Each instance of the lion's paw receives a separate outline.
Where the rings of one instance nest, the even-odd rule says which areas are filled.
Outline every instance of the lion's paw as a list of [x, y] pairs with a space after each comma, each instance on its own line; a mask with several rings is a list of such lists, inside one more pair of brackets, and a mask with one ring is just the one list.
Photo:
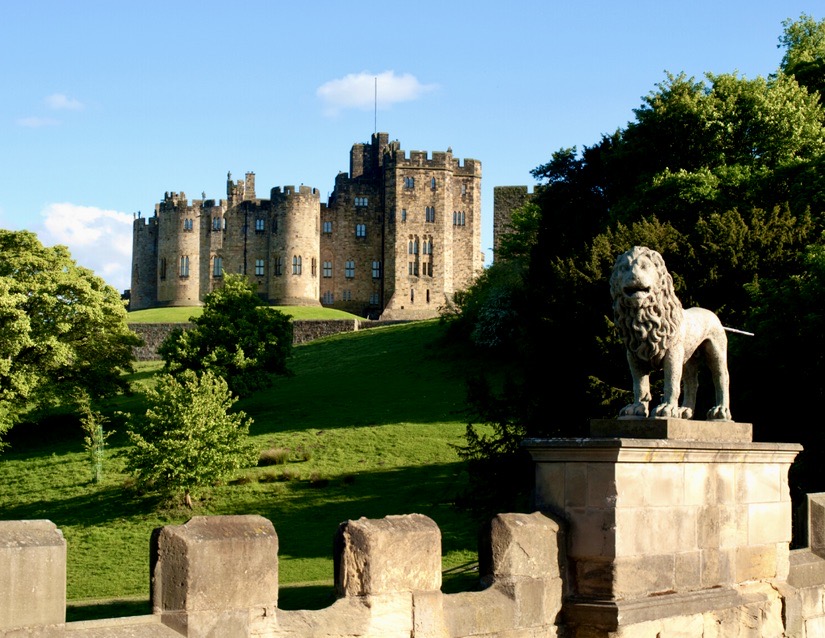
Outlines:
[[728, 407], [722, 405], [718, 405], [710, 409], [707, 414], [707, 420], [712, 420], [731, 421], [732, 419], [730, 411]]
[[675, 404], [663, 403], [658, 406], [655, 411], [654, 416], [662, 418], [682, 418], [682, 408]]
[[644, 418], [648, 416], [648, 407], [647, 403], [640, 402], [636, 402], [626, 406], [620, 410], [619, 417], [642, 417]]
[[680, 410], [680, 418], [687, 420], [688, 420], [692, 419], [693, 415], [693, 410], [690, 408], [686, 407], [682, 407]]

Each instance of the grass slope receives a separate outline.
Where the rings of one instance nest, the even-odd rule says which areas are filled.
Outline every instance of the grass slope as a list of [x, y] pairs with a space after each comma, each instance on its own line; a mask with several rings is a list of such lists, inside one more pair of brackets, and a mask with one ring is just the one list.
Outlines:
[[[194, 514], [260, 514], [272, 520], [280, 540], [281, 605], [287, 609], [328, 605], [332, 581], [332, 536], [343, 520], [417, 512], [431, 516], [442, 529], [445, 570], [460, 576], [445, 578], [445, 590], [464, 588], [473, 582], [469, 569], [476, 560], [476, 532], [468, 516], [452, 508], [452, 499], [467, 478], [451, 444], [462, 442], [465, 362], [443, 343], [441, 327], [435, 322], [423, 322], [340, 335], [296, 347], [290, 366], [295, 375], [277, 380], [273, 388], [238, 403], [255, 421], [250, 434], [260, 450], [278, 449], [290, 459], [286, 464], [246, 469], [235, 480], [200, 493]], [[26, 428], [12, 437], [13, 447], [0, 458], [0, 517], [7, 519], [49, 518], [62, 529], [68, 544], [68, 599], [75, 600], [134, 597], [145, 602], [148, 592], [148, 540], [153, 527], [184, 522], [194, 513], [187, 510], [156, 510], [153, 499], [124, 488], [128, 481], [117, 453], [126, 444], [121, 432], [114, 435], [103, 484], [92, 484], [78, 428], [58, 425], [49, 430]], [[133, 380], [136, 384], [151, 383], [156, 364], [144, 364]], [[119, 404], [119, 409], [145, 410], [138, 395]]]

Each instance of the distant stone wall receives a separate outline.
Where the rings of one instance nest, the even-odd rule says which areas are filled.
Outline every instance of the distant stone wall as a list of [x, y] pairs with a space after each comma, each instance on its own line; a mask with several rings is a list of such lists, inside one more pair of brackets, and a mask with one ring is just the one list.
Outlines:
[[[408, 320], [390, 321], [392, 320], [373, 321], [350, 319], [339, 319], [337, 320], [303, 320], [293, 321], [293, 344], [305, 343], [316, 339], [341, 333], [374, 328], [401, 323], [408, 323]], [[159, 360], [157, 350], [160, 345], [173, 329], [178, 328], [187, 329], [191, 327], [192, 323], [131, 323], [128, 327], [143, 340], [144, 344], [133, 349], [136, 360], [141, 361]]]

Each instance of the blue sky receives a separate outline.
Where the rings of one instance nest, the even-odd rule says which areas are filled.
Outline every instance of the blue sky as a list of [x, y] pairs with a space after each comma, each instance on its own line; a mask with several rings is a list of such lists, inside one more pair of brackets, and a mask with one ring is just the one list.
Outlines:
[[148, 216], [166, 191], [184, 191], [189, 198], [224, 198], [227, 170], [236, 178], [255, 171], [258, 196], [267, 196], [271, 186], [307, 184], [328, 195], [338, 171], [347, 171], [350, 145], [368, 141], [375, 128], [373, 78], [379, 76], [377, 126], [407, 150], [443, 151], [451, 147], [456, 157], [480, 159], [483, 167], [483, 248], [491, 262], [493, 186], [534, 183], [529, 172], [562, 147], [589, 145], [633, 119], [633, 111], [668, 71], [700, 77], [706, 72], [764, 76], [776, 71], [783, 53], [777, 46], [784, 19], [806, 14], [825, 19], [821, 1], [777, 0], [513, 2], [377, 2], [176, 1], [2, 0], [4, 31], [0, 44], [0, 76], [5, 96], [0, 102], [0, 228], [35, 230], [45, 244], [65, 243], [79, 263], [93, 269], [119, 290], [129, 287], [132, 219], [137, 210]]

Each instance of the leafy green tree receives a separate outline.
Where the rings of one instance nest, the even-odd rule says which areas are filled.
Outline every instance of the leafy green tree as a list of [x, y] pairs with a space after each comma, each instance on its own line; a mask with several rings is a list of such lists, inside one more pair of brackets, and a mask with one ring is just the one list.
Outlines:
[[46, 406], [60, 403], [74, 405], [74, 397], [82, 395], [93, 399], [109, 396], [126, 388], [121, 373], [130, 369], [133, 357], [132, 348], [141, 342], [128, 328], [124, 306], [117, 292], [89, 270], [76, 265], [64, 246], [44, 247], [32, 232], [0, 230], [0, 383], [0, 435], [12, 426], [26, 409], [35, 406]]
[[154, 389], [148, 391], [147, 396], [151, 406], [143, 417], [130, 423], [128, 434], [133, 446], [126, 453], [128, 472], [134, 475], [140, 486], [168, 495], [183, 491], [186, 504], [191, 505], [190, 491], [196, 488], [210, 485], [225, 478], [238, 469], [252, 465], [256, 459], [255, 451], [248, 441], [248, 432], [252, 420], [242, 412], [229, 412], [237, 399], [233, 398], [225, 380], [209, 371], [203, 372], [199, 377], [194, 371], [184, 371], [175, 376], [161, 375]]
[[206, 296], [202, 316], [192, 319], [192, 329], [173, 331], [160, 347], [159, 352], [165, 363], [165, 370], [173, 375], [185, 370], [210, 371], [226, 380], [233, 393], [244, 396], [270, 385], [273, 373], [288, 374], [286, 363], [292, 347], [292, 327], [289, 316], [266, 306], [246, 277], [236, 275], [226, 275], [223, 286]]
[[821, 100], [825, 91], [825, 21], [818, 22], [810, 16], [803, 13], [797, 21], [789, 19], [783, 22], [785, 29], [778, 46], [786, 50], [781, 63], [781, 69], [785, 74], [793, 75], [800, 85], [807, 87], [811, 93], [818, 92]]
[[[467, 430], [467, 459], [508, 457], [518, 436], [577, 436], [585, 433], [588, 419], [617, 413], [630, 387], [623, 349], [613, 328], [607, 282], [616, 256], [634, 245], [646, 245], [663, 253], [683, 305], [699, 305], [716, 311], [727, 326], [744, 327], [758, 317], [788, 316], [780, 302], [817, 271], [805, 255], [825, 244], [825, 114], [821, 98], [791, 72], [808, 60], [822, 60], [821, 38], [825, 25], [803, 16], [802, 23], [785, 22], [786, 59], [776, 75], [750, 80], [734, 74], [707, 75], [701, 80], [670, 74], [643, 101], [632, 122], [589, 147], [561, 149], [532, 173], [539, 182], [534, 200], [540, 211], [536, 230], [528, 226], [513, 242], [523, 254], [529, 246], [529, 257], [512, 287], [503, 277], [482, 277], [472, 296], [477, 300], [512, 297], [507, 324], [521, 328], [503, 353], [511, 358], [508, 369], [523, 371], [508, 378], [516, 386], [500, 392], [478, 386], [471, 393], [477, 421], [492, 425], [493, 439], [480, 437], [477, 430]], [[760, 410], [768, 390], [759, 395], [746, 391], [763, 372], [746, 353], [757, 346], [782, 358], [787, 331], [771, 329], [754, 343], [743, 337], [730, 337], [734, 417], [767, 422], [761, 435], [782, 441], [788, 432], [775, 412]], [[471, 325], [463, 330], [468, 336], [485, 326], [484, 303], [466, 304]], [[806, 401], [782, 403], [784, 415], [801, 411]], [[798, 322], [817, 344], [810, 320]], [[561, 344], [572, 344], [573, 353], [562, 351]], [[547, 369], [556, 370], [548, 385]]]

